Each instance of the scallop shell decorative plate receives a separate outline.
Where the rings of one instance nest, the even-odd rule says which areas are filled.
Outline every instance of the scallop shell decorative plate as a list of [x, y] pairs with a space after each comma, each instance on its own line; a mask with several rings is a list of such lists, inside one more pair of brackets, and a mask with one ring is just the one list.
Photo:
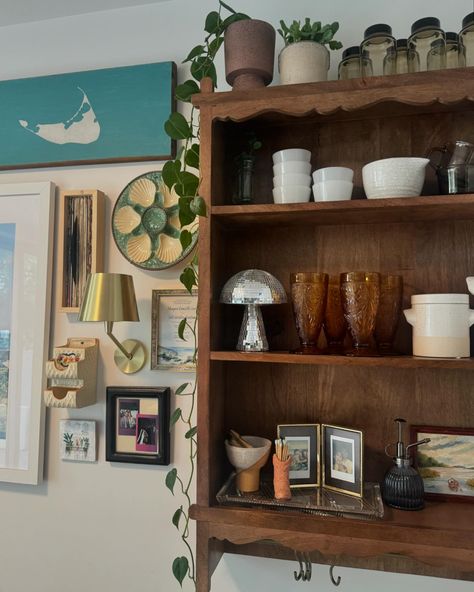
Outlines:
[[112, 230], [115, 242], [122, 255], [131, 263], [146, 270], [159, 270], [171, 267], [185, 258], [192, 250], [196, 244], [198, 236], [198, 223], [197, 219], [190, 225], [185, 228], [191, 232], [193, 239], [191, 245], [183, 252], [179, 237], [181, 229], [178, 213], [178, 196], [174, 191], [170, 191], [163, 182], [160, 172], [154, 171], [140, 176], [130, 182], [119, 195], [115, 205], [112, 217]]

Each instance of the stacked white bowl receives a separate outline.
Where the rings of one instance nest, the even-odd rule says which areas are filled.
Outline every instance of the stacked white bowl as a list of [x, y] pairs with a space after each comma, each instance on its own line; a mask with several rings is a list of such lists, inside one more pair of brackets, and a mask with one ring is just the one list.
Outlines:
[[344, 167], [324, 167], [313, 172], [313, 193], [315, 202], [328, 201], [335, 201], [350, 200], [352, 195], [354, 170]]
[[309, 202], [311, 193], [311, 165], [310, 161], [311, 155], [310, 151], [303, 149], [285, 149], [277, 152], [273, 154], [273, 194], [274, 202], [280, 204]]

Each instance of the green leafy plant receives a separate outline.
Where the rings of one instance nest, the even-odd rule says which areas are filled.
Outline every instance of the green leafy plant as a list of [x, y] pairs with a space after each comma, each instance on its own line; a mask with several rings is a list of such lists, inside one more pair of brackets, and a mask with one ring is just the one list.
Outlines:
[[334, 40], [334, 36], [339, 29], [339, 23], [335, 22], [322, 26], [320, 21], [312, 23], [310, 18], [306, 17], [303, 25], [298, 21], [294, 20], [289, 26], [282, 20], [280, 20], [280, 28], [278, 32], [284, 40], [286, 45], [302, 41], [313, 41], [323, 45], [328, 45], [331, 50], [336, 50], [342, 48], [342, 43], [338, 41]]
[[255, 152], [262, 147], [262, 142], [257, 139], [256, 133], [251, 131], [246, 133], [247, 137], [246, 146], [242, 152], [237, 155], [236, 160], [238, 162], [244, 159], [249, 159], [247, 158], [255, 159]]
[[[246, 14], [237, 12], [226, 3], [219, 1], [218, 10], [210, 12], [206, 17], [204, 27], [206, 34], [203, 44], [195, 46], [189, 53], [183, 63], [189, 63], [191, 77], [176, 87], [175, 97], [179, 102], [191, 103], [190, 113], [188, 117], [177, 111], [173, 112], [165, 123], [164, 128], [170, 138], [183, 142], [176, 158], [165, 163], [162, 170], [162, 178], [167, 187], [179, 196], [179, 219], [182, 227], [192, 224], [198, 216], [207, 216], [206, 202], [199, 194], [201, 179], [199, 172], [200, 161], [199, 144], [199, 114], [192, 103], [192, 96], [200, 92], [198, 83], [205, 77], [210, 77], [213, 83], [217, 87], [217, 75], [214, 61], [224, 39], [224, 33], [227, 27], [234, 22], [249, 18]], [[182, 502], [172, 516], [172, 523], [179, 532], [186, 549], [186, 554], [175, 558], [172, 565], [172, 573], [181, 586], [187, 577], [196, 587], [196, 564], [193, 550], [189, 542], [190, 532], [190, 519], [191, 493], [196, 467], [197, 443], [197, 426], [193, 425], [193, 417], [196, 403], [197, 381], [182, 383], [175, 391], [176, 397], [180, 399], [187, 398], [189, 403], [186, 410], [178, 403], [171, 417], [171, 428], [182, 422], [185, 426], [185, 441], [189, 448], [189, 473], [185, 476], [180, 475], [175, 467], [166, 474], [165, 484], [172, 494], [181, 496]], [[196, 254], [180, 275], [180, 281], [190, 294], [199, 287], [198, 258]], [[197, 363], [197, 328], [198, 316], [197, 311], [193, 322], [184, 317], [179, 323], [178, 334], [180, 339], [186, 340], [186, 335], [190, 334], [194, 351], [193, 360]], [[192, 236], [189, 230], [183, 229], [180, 233], [180, 240], [183, 250], [191, 244]], [[222, 15], [223, 9], [229, 14], [225, 19]]]

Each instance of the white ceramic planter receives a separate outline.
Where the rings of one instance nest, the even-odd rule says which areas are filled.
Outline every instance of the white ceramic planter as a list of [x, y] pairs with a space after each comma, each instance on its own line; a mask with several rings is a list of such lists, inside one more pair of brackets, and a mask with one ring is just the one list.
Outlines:
[[412, 295], [411, 300], [412, 308], [404, 311], [406, 319], [413, 327], [413, 355], [418, 356], [440, 358], [458, 358], [469, 357], [470, 353], [469, 327], [474, 323], [474, 310], [469, 309], [469, 296], [465, 294], [425, 294], [423, 295]]
[[280, 78], [280, 84], [291, 84], [322, 81], [327, 80], [330, 61], [329, 52], [326, 47], [313, 41], [302, 41], [285, 46], [280, 53], [278, 58]]

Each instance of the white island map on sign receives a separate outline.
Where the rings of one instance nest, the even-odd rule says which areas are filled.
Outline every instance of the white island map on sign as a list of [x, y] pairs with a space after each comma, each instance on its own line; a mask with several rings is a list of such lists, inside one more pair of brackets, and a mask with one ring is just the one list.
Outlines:
[[83, 96], [81, 104], [79, 108], [70, 119], [65, 122], [42, 124], [32, 124], [25, 120], [19, 120], [19, 124], [28, 131], [41, 138], [49, 142], [56, 144], [90, 144], [94, 142], [99, 138], [101, 130], [100, 126], [86, 93], [79, 87], [77, 87]]

